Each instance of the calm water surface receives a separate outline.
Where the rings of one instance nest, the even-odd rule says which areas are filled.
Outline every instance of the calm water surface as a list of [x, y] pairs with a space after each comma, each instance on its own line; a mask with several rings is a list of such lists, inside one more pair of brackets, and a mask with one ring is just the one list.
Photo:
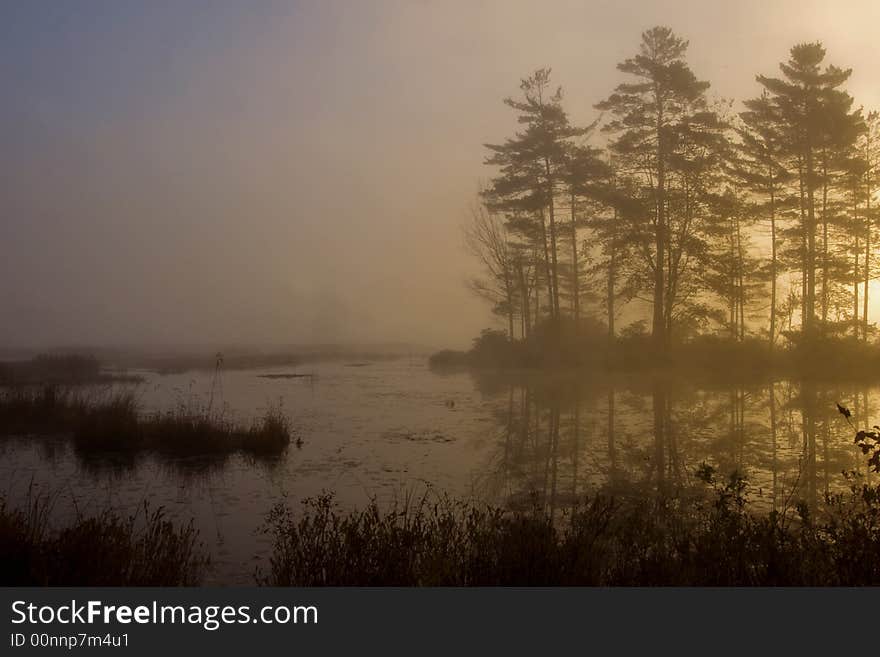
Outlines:
[[[359, 363], [319, 363], [294, 370], [290, 368], [225, 372], [217, 380], [213, 373], [145, 374], [146, 381], [135, 388], [144, 408], [153, 410], [211, 405], [242, 422], [260, 416], [268, 405], [282, 404], [302, 440], [272, 466], [242, 457], [231, 458], [220, 467], [182, 469], [147, 458], [126, 469], [81, 462], [64, 439], [10, 439], [0, 443], [0, 484], [13, 503], [25, 501], [30, 487], [55, 495], [55, 516], [113, 508], [125, 513], [135, 512], [145, 499], [180, 520], [193, 518], [214, 560], [208, 583], [249, 584], [269, 553], [269, 541], [259, 531], [264, 516], [274, 503], [285, 498], [291, 503], [330, 490], [343, 506], [359, 505], [374, 496], [383, 503], [410, 491], [436, 490], [512, 506], [538, 500], [550, 509], [562, 508], [580, 493], [600, 490], [648, 495], [693, 485], [695, 466], [707, 461], [725, 473], [738, 470], [748, 475], [754, 505], [779, 508], [797, 498], [816, 505], [825, 492], [843, 488], [842, 470], [865, 468], [852, 442], [852, 430], [835, 408], [836, 400], [849, 406], [859, 427], [880, 421], [874, 410], [877, 387], [800, 385], [786, 382], [748, 386], [700, 386], [632, 379], [610, 383], [560, 377], [521, 379], [463, 372], [440, 374], [430, 371], [422, 358]], [[314, 376], [289, 379], [259, 376], [293, 371]]]

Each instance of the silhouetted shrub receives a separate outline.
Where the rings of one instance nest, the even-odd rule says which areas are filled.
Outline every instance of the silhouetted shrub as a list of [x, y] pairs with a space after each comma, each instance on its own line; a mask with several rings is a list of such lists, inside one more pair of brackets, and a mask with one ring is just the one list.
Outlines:
[[467, 352], [451, 350], [446, 349], [435, 353], [430, 356], [428, 362], [430, 368], [439, 370], [446, 369], [452, 369], [469, 366], [470, 358]]
[[510, 341], [506, 333], [502, 331], [491, 329], [484, 329], [478, 337], [474, 339], [473, 346], [470, 352], [470, 361], [477, 366], [502, 367], [509, 367], [517, 365], [515, 342]]

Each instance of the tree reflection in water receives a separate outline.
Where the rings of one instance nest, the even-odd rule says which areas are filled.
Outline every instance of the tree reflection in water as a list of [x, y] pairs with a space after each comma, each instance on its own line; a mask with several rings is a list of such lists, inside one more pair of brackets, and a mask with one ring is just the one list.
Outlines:
[[780, 510], [802, 500], [814, 508], [828, 493], [847, 487], [841, 472], [855, 469], [871, 479], [859, 450], [852, 444], [852, 431], [835, 409], [838, 399], [850, 404], [857, 427], [871, 427], [874, 410], [868, 386], [823, 385], [815, 382], [780, 381], [705, 386], [664, 377], [635, 377], [596, 382], [557, 377], [514, 377], [483, 373], [474, 375], [480, 392], [499, 400], [495, 413], [498, 449], [480, 469], [479, 495], [515, 509], [537, 504], [554, 513], [568, 505], [579, 495], [598, 492], [616, 495], [681, 495], [698, 482], [693, 475], [698, 465], [709, 462], [722, 474], [741, 472], [750, 483], [750, 501], [756, 508]]

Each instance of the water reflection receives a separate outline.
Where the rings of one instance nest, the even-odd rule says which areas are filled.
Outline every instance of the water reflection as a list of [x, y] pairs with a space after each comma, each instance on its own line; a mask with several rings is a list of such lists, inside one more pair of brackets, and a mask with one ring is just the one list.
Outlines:
[[836, 409], [837, 400], [851, 408], [855, 425], [867, 428], [877, 420], [868, 387], [846, 387], [787, 381], [708, 387], [662, 377], [616, 381], [602, 384], [546, 379], [505, 380], [484, 374], [476, 379], [479, 390], [507, 402], [499, 404], [495, 418], [499, 432], [499, 447], [483, 471], [480, 494], [515, 507], [537, 503], [554, 512], [582, 493], [602, 491], [610, 494], [675, 495], [695, 484], [694, 471], [703, 462], [714, 466], [722, 475], [737, 472], [747, 475], [754, 505], [778, 510], [802, 501], [814, 507], [829, 493], [846, 485], [842, 472], [856, 470], [869, 477], [861, 452], [852, 444], [853, 431]]
[[[55, 509], [59, 522], [82, 512], [114, 508], [124, 515], [136, 513], [145, 499], [185, 522], [193, 518], [215, 561], [210, 582], [252, 584], [253, 558], [265, 559], [270, 547], [257, 532], [267, 511], [282, 497], [295, 502], [331, 490], [343, 507], [360, 507], [374, 497], [384, 504], [410, 492], [421, 494], [427, 486], [455, 497], [471, 497], [509, 506], [539, 504], [560, 512], [577, 496], [598, 491], [619, 495], [685, 494], [695, 482], [694, 469], [705, 460], [723, 473], [741, 469], [750, 479], [754, 504], [763, 509], [790, 507], [802, 498], [818, 505], [825, 492], [845, 487], [841, 469], [865, 471], [864, 458], [852, 443], [852, 429], [836, 411], [837, 400], [851, 409], [858, 428], [880, 423], [877, 388], [778, 382], [727, 386], [648, 377], [594, 381], [573, 376], [497, 375], [460, 372], [437, 375], [423, 365], [399, 359], [354, 368], [338, 363], [317, 364], [315, 380], [260, 377], [276, 370], [229, 372], [224, 376], [222, 403], [229, 405], [232, 418], [246, 423], [280, 398], [305, 442], [302, 449], [290, 449], [278, 463], [259, 465], [239, 454], [218, 461], [166, 463], [146, 455], [129, 466], [82, 458], [69, 439], [6, 438], [0, 442], [0, 492], [15, 506], [26, 506], [31, 484], [58, 497]], [[149, 375], [137, 391], [146, 412], [170, 410], [180, 400], [174, 389], [203, 396], [211, 392], [211, 375]]]

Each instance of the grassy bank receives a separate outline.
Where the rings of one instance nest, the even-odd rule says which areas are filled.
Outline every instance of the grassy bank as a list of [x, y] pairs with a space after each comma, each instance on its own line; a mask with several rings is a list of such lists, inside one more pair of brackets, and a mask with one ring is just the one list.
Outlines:
[[849, 381], [870, 381], [880, 365], [880, 343], [859, 341], [851, 337], [829, 336], [810, 339], [794, 334], [771, 350], [765, 339], [751, 337], [740, 341], [713, 335], [700, 335], [672, 342], [661, 355], [649, 335], [642, 332], [624, 332], [612, 339], [589, 324], [578, 329], [569, 324], [562, 324], [556, 331], [547, 325], [527, 339], [509, 340], [503, 331], [485, 329], [473, 342], [473, 346], [467, 351], [443, 350], [429, 356], [429, 366], [436, 371], [464, 369], [513, 371], [522, 370], [553, 372], [568, 370], [591, 372], [606, 376], [616, 374], [679, 374], [698, 381], [740, 382], [767, 381], [780, 378]]
[[224, 457], [238, 452], [265, 459], [279, 456], [291, 442], [292, 431], [289, 419], [278, 406], [270, 406], [261, 417], [249, 424], [234, 422], [218, 412], [181, 406], [171, 411], [146, 413], [141, 410], [132, 391], [111, 392], [98, 396], [87, 397], [69, 389], [45, 386], [10, 388], [0, 391], [0, 432], [7, 435], [64, 434], [70, 437], [78, 454], [85, 457], [119, 454], [153, 453], [168, 458], [203, 456], [208, 457]]
[[586, 498], [561, 517], [552, 518], [541, 509], [511, 513], [494, 507], [445, 499], [408, 501], [384, 510], [374, 503], [361, 510], [342, 512], [328, 496], [308, 501], [301, 513], [279, 505], [269, 515], [265, 529], [275, 540], [269, 570], [258, 577], [260, 584], [278, 586], [547, 586], [563, 585], [800, 586], [880, 585], [880, 488], [854, 483], [848, 496], [829, 497], [820, 517], [814, 517], [805, 507], [755, 516], [746, 509], [747, 484], [736, 476], [721, 486], [710, 472], [704, 472], [710, 493], [691, 499], [622, 500], [599, 496]]
[[193, 525], [176, 525], [165, 517], [161, 509], [150, 511], [145, 505], [140, 515], [123, 517], [108, 511], [95, 516], [81, 517], [61, 528], [50, 528], [48, 520], [51, 503], [49, 498], [33, 499], [24, 511], [9, 509], [4, 499], [0, 499], [0, 584], [7, 586], [191, 586], [200, 584], [208, 562]]

